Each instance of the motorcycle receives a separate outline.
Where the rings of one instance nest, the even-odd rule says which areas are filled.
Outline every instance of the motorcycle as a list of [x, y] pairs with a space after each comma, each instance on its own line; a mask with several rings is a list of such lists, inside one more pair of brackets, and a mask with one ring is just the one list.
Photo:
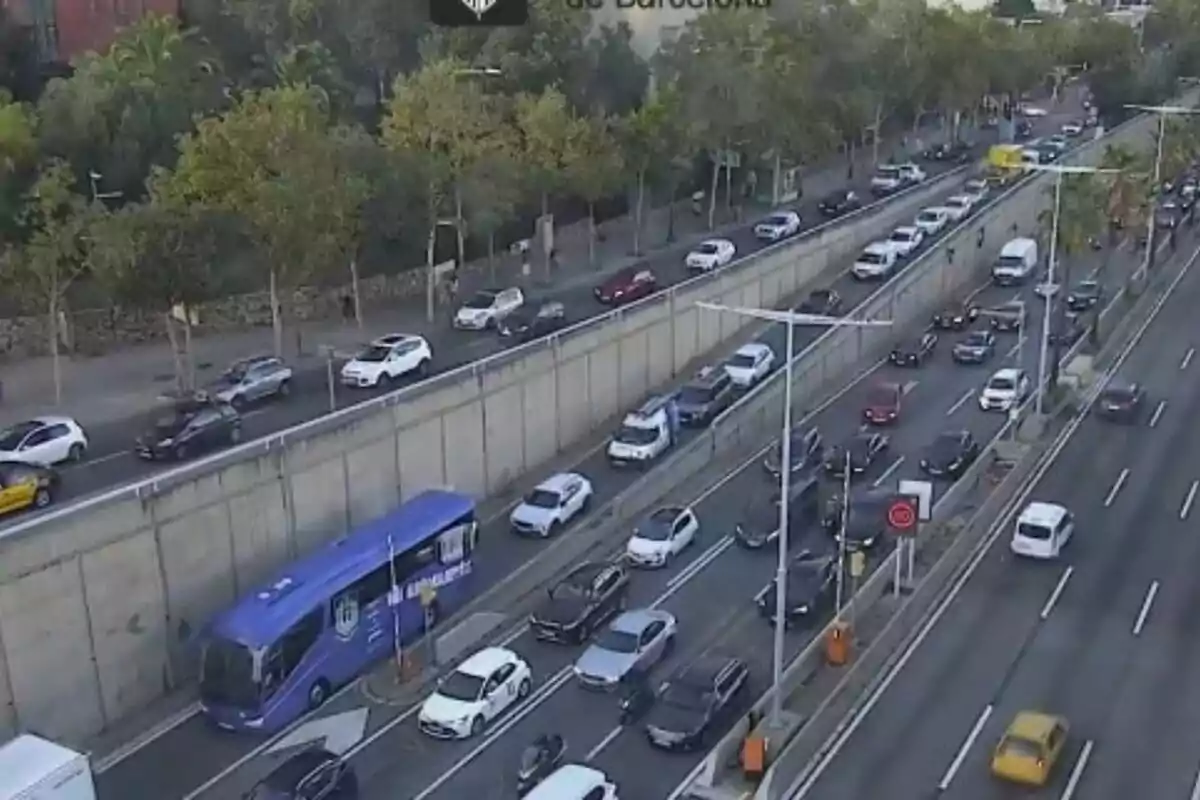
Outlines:
[[517, 791], [519, 796], [524, 796], [561, 766], [567, 747], [565, 739], [557, 734], [539, 735], [522, 753], [517, 775]]
[[621, 725], [629, 725], [641, 719], [655, 702], [656, 694], [648, 676], [637, 674], [630, 676], [626, 682], [627, 686], [619, 705], [620, 711], [619, 720]]

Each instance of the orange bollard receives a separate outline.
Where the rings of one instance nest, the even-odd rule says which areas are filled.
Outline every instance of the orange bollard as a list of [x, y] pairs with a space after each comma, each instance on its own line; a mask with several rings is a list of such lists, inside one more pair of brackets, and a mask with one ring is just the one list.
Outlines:
[[850, 660], [851, 630], [849, 624], [840, 620], [832, 625], [826, 637], [825, 644], [825, 655], [827, 663], [833, 666], [843, 666]]
[[766, 749], [767, 745], [765, 737], [756, 732], [752, 732], [744, 738], [742, 745], [741, 763], [745, 778], [753, 782], [759, 782], [766, 772]]

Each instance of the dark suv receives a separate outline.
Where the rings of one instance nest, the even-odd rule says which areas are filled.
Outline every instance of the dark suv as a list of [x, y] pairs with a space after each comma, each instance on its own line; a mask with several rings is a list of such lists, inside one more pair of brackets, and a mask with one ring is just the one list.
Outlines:
[[135, 445], [135, 452], [141, 458], [147, 460], [182, 460], [201, 452], [226, 444], [232, 445], [241, 442], [242, 422], [240, 414], [230, 404], [224, 403], [196, 401], [180, 401], [173, 408], [170, 414], [158, 420], [153, 428], [138, 438]]
[[743, 660], [733, 657], [711, 655], [694, 660], [678, 669], [663, 686], [655, 705], [648, 714], [645, 730], [651, 744], [661, 749], [677, 751], [695, 750], [703, 746], [709, 735], [717, 732], [722, 723], [730, 721], [738, 698], [748, 686], [748, 668]]
[[706, 367], [699, 372], [695, 378], [684, 386], [677, 396], [677, 405], [681, 423], [689, 425], [702, 426], [709, 423], [732, 403], [734, 396], [734, 386], [730, 377], [724, 369]]
[[359, 800], [358, 780], [352, 768], [342, 759], [333, 753], [320, 748], [313, 748], [298, 753], [286, 760], [265, 777], [245, 796], [245, 800]]
[[589, 639], [592, 632], [612, 618], [625, 607], [630, 581], [626, 569], [618, 563], [589, 562], [577, 567], [559, 582], [547, 590], [547, 598], [531, 616], [530, 625], [536, 639], [559, 643], [583, 643]]

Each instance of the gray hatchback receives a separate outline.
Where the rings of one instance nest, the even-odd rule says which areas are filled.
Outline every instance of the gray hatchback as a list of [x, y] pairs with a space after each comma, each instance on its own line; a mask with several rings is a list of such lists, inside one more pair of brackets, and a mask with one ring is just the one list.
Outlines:
[[678, 623], [673, 615], [665, 611], [653, 609], [638, 609], [625, 612], [614, 619], [577, 660], [574, 671], [581, 685], [587, 688], [605, 691], [613, 690], [633, 671], [646, 672], [673, 651]]

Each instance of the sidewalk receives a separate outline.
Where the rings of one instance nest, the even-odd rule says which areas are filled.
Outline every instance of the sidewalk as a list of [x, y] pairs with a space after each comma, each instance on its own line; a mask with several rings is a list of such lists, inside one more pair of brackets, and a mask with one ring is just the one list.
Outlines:
[[[66, 356], [61, 359], [63, 402], [55, 407], [52, 362], [48, 356], [0, 364], [3, 393], [0, 403], [0, 427], [41, 414], [57, 413], [73, 417], [86, 426], [118, 422], [162, 403], [162, 396], [174, 388], [174, 360], [168, 343], [155, 342], [109, 352], [100, 357]], [[682, 249], [717, 232], [744, 227], [767, 209], [753, 204], [742, 209], [742, 222], [729, 219], [719, 196], [717, 231], [705, 230], [706, 216], [695, 216], [687, 199], [674, 208], [673, 239], [667, 237], [672, 223], [670, 208], [648, 209], [644, 214], [640, 256], [632, 254], [633, 220], [626, 215], [600, 224], [594, 262], [589, 259], [586, 220], [556, 231], [558, 263], [550, 283], [545, 282], [540, 261], [532, 259], [530, 279], [523, 278], [520, 258], [506, 252], [489, 267], [485, 261], [472, 262], [460, 269], [460, 297], [487, 286], [524, 285], [535, 298], [541, 293], [590, 287], [608, 275], [671, 249]], [[370, 338], [400, 330], [439, 336], [446, 332], [448, 309], [439, 309], [437, 322], [428, 323], [420, 303], [363, 308], [364, 328], [336, 319], [301, 323], [285, 334], [285, 356], [297, 371], [314, 370], [324, 365], [321, 346], [332, 346], [340, 352], [353, 351]], [[272, 350], [273, 334], [269, 327], [197, 337], [192, 345], [198, 385], [214, 379], [232, 360]], [[836, 163], [813, 169], [802, 177], [803, 201], [810, 202], [846, 184], [848, 161], [840, 155]], [[853, 173], [859, 179], [873, 169], [870, 146], [857, 151]], [[901, 149], [900, 135], [880, 144], [880, 158], [885, 158]], [[926, 128], [925, 137], [936, 135]]]

